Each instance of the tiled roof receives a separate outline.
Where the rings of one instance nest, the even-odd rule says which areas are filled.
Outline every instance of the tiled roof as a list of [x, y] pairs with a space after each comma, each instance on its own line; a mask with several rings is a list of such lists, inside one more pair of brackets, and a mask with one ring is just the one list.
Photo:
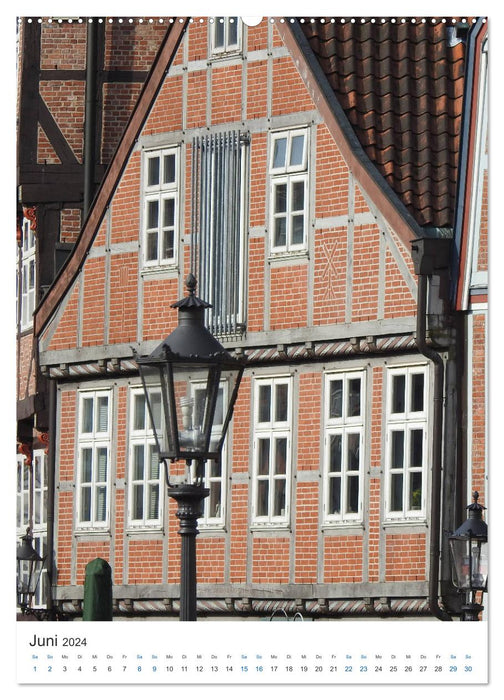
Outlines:
[[364, 150], [421, 226], [453, 227], [464, 80], [464, 42], [452, 42], [453, 26], [451, 18], [444, 23], [440, 20], [393, 22], [389, 18], [384, 21], [327, 19], [323, 22], [318, 18], [313, 22], [308, 19], [300, 25]]

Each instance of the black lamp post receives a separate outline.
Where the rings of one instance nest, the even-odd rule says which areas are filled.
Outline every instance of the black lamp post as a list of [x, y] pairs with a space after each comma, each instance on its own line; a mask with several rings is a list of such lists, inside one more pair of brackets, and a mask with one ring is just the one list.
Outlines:
[[[230, 355], [204, 326], [204, 311], [211, 305], [195, 296], [196, 278], [191, 274], [185, 279], [189, 295], [171, 306], [178, 309], [178, 326], [151, 354], [137, 359], [160, 460], [164, 462], [169, 496], [175, 499], [178, 505], [177, 516], [180, 520], [181, 552], [180, 620], [196, 620], [196, 551], [197, 519], [202, 515], [204, 498], [208, 496], [210, 490], [204, 487], [204, 465], [206, 460], [219, 460], [226, 433], [232, 414], [244, 368], [244, 360]], [[175, 485], [170, 482], [168, 463], [184, 459], [187, 465], [186, 483]], [[195, 464], [194, 472], [189, 468]]]
[[454, 586], [465, 593], [466, 601], [462, 608], [461, 620], [468, 621], [477, 621], [484, 606], [477, 604], [475, 598], [477, 590], [483, 592], [487, 590], [488, 572], [488, 528], [482, 517], [484, 507], [478, 503], [479, 494], [476, 490], [473, 494], [473, 503], [467, 506], [469, 518], [449, 537], [450, 548], [452, 559], [452, 574]]
[[31, 607], [32, 600], [36, 592], [39, 582], [45, 560], [45, 557], [40, 556], [32, 546], [33, 538], [30, 533], [30, 528], [28, 527], [25, 535], [21, 538], [22, 543], [17, 550], [17, 602], [23, 614], [34, 614], [36, 617], [38, 611]]

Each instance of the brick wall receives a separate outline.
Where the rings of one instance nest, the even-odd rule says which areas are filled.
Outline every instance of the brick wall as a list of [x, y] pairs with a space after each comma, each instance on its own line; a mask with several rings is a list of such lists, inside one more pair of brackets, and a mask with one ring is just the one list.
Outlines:
[[426, 572], [425, 556], [426, 546], [426, 536], [422, 533], [408, 535], [401, 532], [401, 534], [387, 534], [386, 539], [386, 581], [414, 581], [425, 580]]
[[32, 335], [24, 335], [19, 338], [17, 348], [17, 357], [16, 392], [18, 400], [26, 399], [35, 392], [36, 345]]

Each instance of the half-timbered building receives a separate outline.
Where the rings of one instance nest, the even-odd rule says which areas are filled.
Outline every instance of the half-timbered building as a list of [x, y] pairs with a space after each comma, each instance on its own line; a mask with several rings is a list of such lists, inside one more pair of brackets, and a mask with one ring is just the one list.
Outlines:
[[[254, 27], [235, 17], [166, 19], [156, 54], [116, 147], [68, 255], [34, 312], [33, 325], [39, 373], [49, 387], [48, 509], [51, 604], [71, 616], [80, 616], [86, 563], [99, 556], [112, 566], [115, 616], [177, 615], [180, 561], [178, 522], [159, 466], [135, 357], [149, 353], [178, 323], [171, 304], [185, 295], [184, 280], [190, 271], [198, 279], [198, 295], [213, 305], [205, 322], [228, 351], [248, 360], [221, 463], [207, 462], [205, 478], [209, 490], [198, 538], [198, 616], [265, 620], [278, 610], [307, 619], [400, 616], [452, 619], [462, 604], [451, 584], [446, 535], [458, 526], [471, 491], [477, 488], [484, 503], [486, 479], [486, 307], [487, 301], [486, 20], [415, 19], [265, 18]], [[61, 163], [78, 158], [66, 139], [58, 151]], [[64, 206], [59, 213], [59, 241], [65, 238]], [[172, 477], [183, 480], [184, 469], [175, 463]]]

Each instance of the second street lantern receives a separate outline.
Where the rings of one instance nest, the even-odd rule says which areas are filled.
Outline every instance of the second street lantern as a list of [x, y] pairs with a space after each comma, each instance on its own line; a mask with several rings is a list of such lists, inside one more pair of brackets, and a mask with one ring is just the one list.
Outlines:
[[155, 434], [161, 460], [199, 462], [219, 458], [236, 399], [244, 367], [244, 360], [232, 357], [204, 326], [204, 311], [211, 305], [195, 296], [196, 278], [191, 274], [185, 279], [189, 295], [171, 306], [178, 309], [178, 326], [149, 356], [137, 358], [151, 420]]

